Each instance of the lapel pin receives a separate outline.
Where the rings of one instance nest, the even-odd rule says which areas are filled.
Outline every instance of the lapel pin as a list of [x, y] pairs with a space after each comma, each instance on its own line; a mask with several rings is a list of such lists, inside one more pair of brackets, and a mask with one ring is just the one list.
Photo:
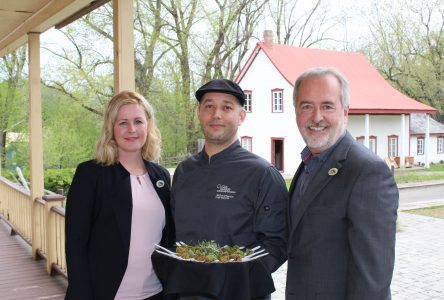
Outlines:
[[338, 169], [336, 168], [332, 168], [328, 171], [328, 175], [333, 176], [337, 174], [338, 173]]
[[159, 180], [156, 182], [156, 186], [159, 188], [165, 187], [164, 186], [165, 184], [163, 180]]

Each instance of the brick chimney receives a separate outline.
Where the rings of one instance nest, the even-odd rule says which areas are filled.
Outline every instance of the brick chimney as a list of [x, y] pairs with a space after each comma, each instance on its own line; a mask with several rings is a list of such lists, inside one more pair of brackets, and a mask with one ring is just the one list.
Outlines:
[[273, 31], [271, 30], [264, 30], [263, 35], [263, 41], [266, 47], [270, 48], [271, 50], [273, 47]]

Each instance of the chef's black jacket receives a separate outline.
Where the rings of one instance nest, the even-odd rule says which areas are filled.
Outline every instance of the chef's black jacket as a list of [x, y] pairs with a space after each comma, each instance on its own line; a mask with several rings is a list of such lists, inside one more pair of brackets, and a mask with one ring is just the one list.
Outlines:
[[288, 193], [285, 182], [277, 169], [262, 158], [241, 147], [238, 140], [228, 148], [210, 157], [205, 153], [205, 149], [180, 163], [177, 168], [174, 175], [171, 193], [171, 203], [176, 229], [176, 240], [188, 243], [196, 243], [206, 240], [214, 240], [220, 245], [239, 245], [251, 248], [260, 245], [270, 254], [261, 258], [270, 273], [275, 271], [286, 259], [287, 227], [287, 211]]

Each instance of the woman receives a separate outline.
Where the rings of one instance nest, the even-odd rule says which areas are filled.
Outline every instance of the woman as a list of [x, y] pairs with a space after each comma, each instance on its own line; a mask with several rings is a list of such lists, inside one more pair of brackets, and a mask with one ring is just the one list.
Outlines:
[[66, 218], [66, 256], [68, 275], [68, 287], [65, 299], [74, 299], [78, 300], [93, 299], [103, 300], [112, 299], [162, 299], [162, 287], [153, 269], [150, 257], [157, 242], [170, 248], [174, 240], [174, 228], [170, 208], [170, 175], [164, 168], [152, 162], [158, 158], [160, 150], [160, 134], [155, 124], [152, 107], [140, 94], [124, 90], [112, 98], [107, 107], [101, 135], [96, 147], [95, 159], [80, 164], [77, 168], [67, 197]]

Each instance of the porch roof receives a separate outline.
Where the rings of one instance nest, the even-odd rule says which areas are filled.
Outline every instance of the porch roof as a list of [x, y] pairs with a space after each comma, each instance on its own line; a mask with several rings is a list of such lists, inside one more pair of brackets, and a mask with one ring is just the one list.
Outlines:
[[[422, 114], [411, 114], [410, 121], [410, 134], [417, 135], [423, 135], [425, 134], [426, 124], [426, 115]], [[444, 136], [444, 124], [441, 123], [437, 121], [432, 118], [429, 118], [430, 134], [443, 134]]]
[[42, 33], [57, 25], [62, 26], [72, 21], [111, 0], [31, 0], [1, 0], [0, 5], [0, 57], [14, 50], [27, 42], [27, 35], [29, 32]]

